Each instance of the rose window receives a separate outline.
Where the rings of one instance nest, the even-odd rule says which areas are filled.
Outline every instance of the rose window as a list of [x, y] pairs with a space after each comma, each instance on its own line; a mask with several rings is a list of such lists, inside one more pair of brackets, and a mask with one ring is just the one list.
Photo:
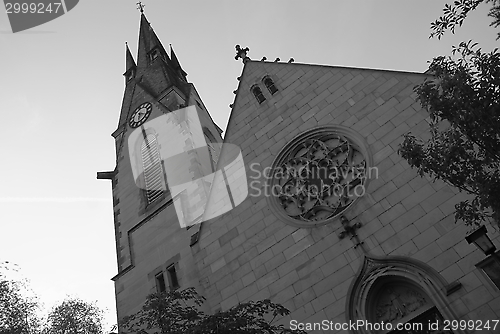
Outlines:
[[299, 137], [280, 153], [274, 165], [271, 186], [273, 201], [280, 211], [297, 222], [312, 223], [319, 223], [338, 216], [354, 203], [358, 198], [364, 195], [367, 176], [367, 155], [359, 140], [355, 141], [347, 136], [351, 131], [329, 131], [321, 127]]

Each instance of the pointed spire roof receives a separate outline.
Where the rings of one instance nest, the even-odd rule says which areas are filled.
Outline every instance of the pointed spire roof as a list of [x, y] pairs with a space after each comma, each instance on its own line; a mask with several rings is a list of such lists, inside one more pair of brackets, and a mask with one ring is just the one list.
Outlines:
[[126, 72], [130, 70], [131, 68], [135, 68], [137, 67], [134, 59], [131, 53], [127, 43], [126, 44]]
[[171, 61], [170, 60], [164, 48], [144, 14], [145, 13], [141, 13], [141, 18], [139, 36], [138, 58], [137, 62], [138, 66], [144, 66], [148, 64], [148, 56], [149, 52], [155, 48], [158, 48], [167, 62]]
[[171, 44], [170, 45], [170, 55], [173, 67], [177, 70], [178, 70], [181, 75], [185, 78], [187, 75], [187, 73], [183, 70], [177, 57], [175, 53]]

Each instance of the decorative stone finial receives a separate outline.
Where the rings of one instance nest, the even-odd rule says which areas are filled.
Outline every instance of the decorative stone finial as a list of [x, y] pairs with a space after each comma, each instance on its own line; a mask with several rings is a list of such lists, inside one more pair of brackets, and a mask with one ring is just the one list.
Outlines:
[[237, 45], [235, 46], [236, 52], [235, 60], [239, 60], [237, 59], [241, 58], [244, 64], [247, 60], [251, 60], [250, 59], [247, 55], [248, 50], [249, 52], [249, 48], [247, 47], [243, 49], [239, 46], [241, 45]]
[[141, 3], [143, 2], [140, 1], [136, 3], [138, 5], [137, 9], [140, 10], [141, 14], [145, 13], [144, 12], [144, 9], [145, 5]]

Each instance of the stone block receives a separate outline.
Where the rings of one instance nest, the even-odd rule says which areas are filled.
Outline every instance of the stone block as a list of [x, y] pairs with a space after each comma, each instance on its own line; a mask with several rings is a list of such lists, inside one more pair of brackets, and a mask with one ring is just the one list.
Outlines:
[[306, 252], [300, 252], [294, 257], [290, 259], [292, 260], [288, 260], [277, 268], [278, 272], [281, 278], [291, 271], [296, 269], [299, 266], [303, 264], [309, 260], [309, 258]]
[[399, 204], [396, 204], [388, 210], [382, 214], [378, 216], [378, 218], [382, 224], [382, 225], [386, 225], [393, 221], [395, 219], [400, 216], [406, 212], [406, 210], [403, 205]]
[[[299, 280], [299, 278], [296, 272], [297, 271], [290, 271], [285, 275], [281, 277], [277, 280], [269, 285], [269, 289], [271, 293], [271, 295], [275, 295], [286, 288], [289, 287], [293, 290], [293, 286], [292, 286], [295, 282]], [[295, 291], [294, 294], [295, 296]]]
[[462, 299], [469, 309], [471, 311], [472, 311], [480, 307], [486, 303], [487, 303], [494, 298], [493, 297], [486, 287], [482, 285], [463, 296]]
[[254, 272], [249, 272], [248, 274], [244, 275], [241, 279], [243, 286], [245, 287], [256, 281], [256, 278]]
[[314, 241], [311, 237], [307, 237], [300, 240], [289, 247], [283, 251], [283, 252], [285, 256], [286, 260], [289, 260], [295, 256], [299, 253], [302, 252], [314, 243]]
[[373, 198], [378, 201], [386, 197], [393, 192], [397, 190], [397, 187], [391, 182], [387, 182], [386, 184], [382, 186], [373, 193]]
[[428, 262], [437, 256], [442, 253], [442, 252], [439, 246], [434, 242], [433, 242], [428, 245], [414, 254], [414, 258], [421, 261], [426, 262]]
[[432, 211], [428, 213], [424, 216], [418, 220], [414, 222], [414, 225], [422, 232], [434, 225], [438, 222], [443, 218], [444, 218], [444, 214], [438, 209], [440, 208], [437, 208]]
[[386, 81], [378, 87], [375, 91], [376, 95], [379, 96], [395, 85], [400, 81], [394, 77], [391, 77], [390, 79]]
[[365, 72], [364, 77], [364, 79], [352, 87], [353, 92], [358, 93], [356, 92], [362, 91], [366, 94], [368, 93], [364, 91], [365, 88], [376, 80], [374, 76], [370, 74], [366, 74]]
[[405, 206], [405, 208], [409, 210], [413, 207], [418, 204], [423, 200], [435, 193], [435, 191], [430, 184], [427, 184], [409, 196], [404, 199], [401, 203]]
[[454, 249], [449, 249], [445, 251], [444, 251], [439, 254], [429, 262], [429, 266], [430, 265], [434, 268], [440, 272], [447, 268], [458, 261], [460, 258]]
[[432, 226], [426, 230], [418, 235], [413, 239], [413, 241], [418, 248], [421, 249], [438, 239], [440, 235], [439, 234], [435, 228], [435, 227]]
[[278, 270], [273, 270], [268, 273], [257, 280], [256, 281], [257, 286], [259, 290], [262, 290], [263, 289], [272, 283], [278, 280], [279, 279], [279, 275], [277, 271]]
[[413, 207], [413, 208], [409, 210], [404, 214], [394, 220], [391, 224], [396, 232], [400, 231], [409, 225], [413, 223], [425, 215], [425, 211], [419, 206], [421, 205], [417, 205]]
[[317, 269], [309, 273], [305, 276], [301, 277], [298, 281], [293, 284], [295, 292], [298, 294], [308, 289], [313, 285], [317, 283], [322, 280], [324, 276], [321, 270]]
[[241, 289], [237, 292], [237, 296], [239, 301], [241, 302], [245, 302], [246, 301], [253, 296], [259, 292], [259, 291], [258, 287], [256, 283], [254, 283]]

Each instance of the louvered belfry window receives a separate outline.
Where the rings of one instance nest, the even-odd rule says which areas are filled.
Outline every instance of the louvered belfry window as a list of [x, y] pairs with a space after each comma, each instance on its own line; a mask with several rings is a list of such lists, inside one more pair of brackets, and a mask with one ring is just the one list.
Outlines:
[[144, 179], [145, 183], [147, 200], [149, 204], [161, 197], [166, 187], [164, 183], [163, 172], [158, 144], [155, 134], [148, 134], [141, 147], [141, 151], [144, 173]]

